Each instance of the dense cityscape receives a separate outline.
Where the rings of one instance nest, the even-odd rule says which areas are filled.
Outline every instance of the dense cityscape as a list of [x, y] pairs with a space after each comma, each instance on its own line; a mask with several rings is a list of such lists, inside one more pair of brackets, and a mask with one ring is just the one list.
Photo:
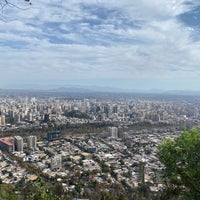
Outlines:
[[77, 0], [73, 1], [55, 0], [0, 0], [0, 71], [1, 75], [0, 84], [0, 200], [200, 200], [200, 70], [199, 66], [200, 60], [200, 0], [150, 0], [146, 1], [134, 0], [112, 1], [102, 0]]
[[[115, 198], [121, 195], [122, 199], [140, 198], [142, 196], [148, 199], [158, 199], [165, 187], [163, 183], [162, 176], [163, 166], [159, 160], [157, 154], [157, 148], [164, 138], [169, 137], [175, 138], [185, 129], [191, 129], [199, 124], [200, 116], [200, 104], [197, 102], [199, 97], [181, 96], [144, 95], [140, 96], [136, 95], [128, 96], [122, 94], [117, 98], [110, 94], [110, 98], [93, 98], [68, 98], [64, 95], [60, 97], [22, 96], [3, 96], [0, 98], [1, 126], [1, 136], [0, 140], [1, 158], [0, 166], [1, 170], [1, 182], [15, 187], [20, 184], [36, 181], [40, 176], [44, 181], [49, 181], [53, 184], [57, 183], [63, 192], [57, 196], [64, 198], [101, 199], [103, 194], [109, 193]], [[136, 188], [140, 188], [139, 192], [135, 192]]]

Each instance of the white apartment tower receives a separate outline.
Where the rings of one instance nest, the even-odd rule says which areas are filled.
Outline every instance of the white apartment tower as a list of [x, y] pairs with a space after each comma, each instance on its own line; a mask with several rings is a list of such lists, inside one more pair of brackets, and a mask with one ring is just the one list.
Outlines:
[[37, 146], [37, 137], [32, 135], [27, 138], [28, 147], [34, 150], [36, 150]]
[[110, 127], [108, 128], [109, 136], [113, 138], [118, 138], [118, 128], [116, 127]]

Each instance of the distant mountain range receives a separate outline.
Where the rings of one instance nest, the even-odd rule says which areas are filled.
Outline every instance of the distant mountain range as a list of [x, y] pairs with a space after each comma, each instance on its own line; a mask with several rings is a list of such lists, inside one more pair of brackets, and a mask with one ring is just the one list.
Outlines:
[[47, 90], [47, 91], [58, 92], [68, 92], [81, 93], [85, 93], [90, 92], [88, 93], [95, 92], [102, 92], [119, 93], [139, 93], [143, 94], [147, 93], [148, 94], [159, 94], [184, 95], [200, 95], [200, 91], [196, 91], [178, 90], [167, 90], [167, 91], [155, 89], [148, 90], [130, 89], [126, 89], [107, 87], [103, 87], [95, 86], [83, 87], [79, 86], [81, 87], [75, 86], [77, 87], [61, 87]]
[[41, 87], [35, 86], [37, 87], [32, 87], [30, 88], [26, 87], [22, 88], [4, 89], [0, 89], [0, 92], [3, 93], [7, 92], [11, 93], [14, 92], [12, 93], [20, 92], [18, 93], [29, 92], [38, 92], [43, 93], [41, 92], [60, 93], [94, 93], [92, 92], [99, 93], [103, 92], [110, 93], [128, 93], [147, 94], [154, 94], [173, 95], [200, 95], [200, 91], [196, 91], [180, 90], [167, 90], [167, 91], [155, 89], [148, 90], [130, 89], [125, 89], [108, 87], [90, 86], [84, 86], [86, 87], [79, 86], [59, 87], [52, 88], [48, 89]]

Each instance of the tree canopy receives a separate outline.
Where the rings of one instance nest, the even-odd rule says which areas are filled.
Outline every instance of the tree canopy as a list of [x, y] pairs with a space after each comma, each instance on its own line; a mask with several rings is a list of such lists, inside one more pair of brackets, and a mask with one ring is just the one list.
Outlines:
[[166, 139], [162, 142], [158, 148], [160, 161], [162, 162], [165, 168], [164, 173], [165, 182], [167, 187], [168, 195], [175, 196], [180, 199], [188, 199], [193, 200], [200, 199], [200, 129], [198, 128], [190, 131], [184, 131], [181, 135], [174, 139], [170, 138]]

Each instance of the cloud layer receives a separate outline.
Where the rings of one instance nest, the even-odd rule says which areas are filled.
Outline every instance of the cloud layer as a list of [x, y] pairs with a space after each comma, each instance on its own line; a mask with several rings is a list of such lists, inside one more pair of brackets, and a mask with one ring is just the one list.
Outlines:
[[[116, 87], [149, 89], [155, 87], [162, 89], [187, 89], [195, 86], [195, 89], [200, 89], [191, 80], [198, 79], [200, 72], [199, 64], [200, 62], [200, 40], [199, 36], [200, 20], [200, 5], [199, 1], [189, 0], [150, 0], [146, 1], [142, 0], [125, 0], [121, 1], [111, 0], [108, 2], [105, 0], [84, 0], [59, 1], [53, 0], [39, 1], [32, 1], [32, 5], [30, 6], [19, 1], [18, 7], [23, 8], [29, 8], [24, 10], [13, 7], [5, 6], [1, 15], [0, 28], [0, 70], [3, 75], [0, 82], [2, 86], [15, 86], [17, 82], [19, 84], [52, 82], [66, 84], [71, 83], [95, 85], [102, 85], [102, 80], [106, 80], [105, 84]], [[177, 79], [186, 80], [185, 85], [177, 86]], [[143, 81], [148, 80], [151, 84], [141, 84], [141, 80]], [[13, 3], [18, 2], [13, 0]]]

